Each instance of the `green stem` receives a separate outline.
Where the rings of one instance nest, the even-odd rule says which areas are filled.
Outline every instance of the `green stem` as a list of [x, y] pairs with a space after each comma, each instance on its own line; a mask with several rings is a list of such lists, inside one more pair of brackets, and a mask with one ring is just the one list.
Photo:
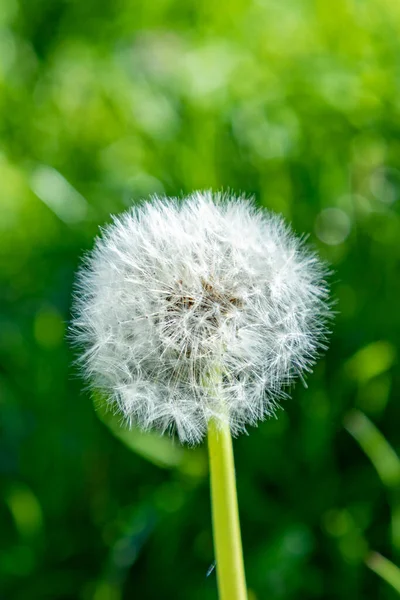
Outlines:
[[218, 587], [220, 600], [247, 600], [247, 595], [242, 550], [238, 509], [232, 441], [229, 424], [220, 423], [210, 419], [208, 430], [208, 442], [210, 466], [211, 492], [213, 531]]
[[380, 576], [398, 592], [400, 593], [400, 569], [390, 561], [378, 553], [372, 551], [365, 561], [368, 567]]

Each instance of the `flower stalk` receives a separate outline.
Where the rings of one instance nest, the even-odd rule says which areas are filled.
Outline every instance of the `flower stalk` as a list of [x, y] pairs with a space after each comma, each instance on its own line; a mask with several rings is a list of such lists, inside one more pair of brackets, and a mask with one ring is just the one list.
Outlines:
[[208, 424], [208, 442], [210, 470], [213, 531], [218, 588], [220, 600], [247, 600], [247, 595], [243, 559], [236, 486], [232, 441], [229, 424], [211, 419]]

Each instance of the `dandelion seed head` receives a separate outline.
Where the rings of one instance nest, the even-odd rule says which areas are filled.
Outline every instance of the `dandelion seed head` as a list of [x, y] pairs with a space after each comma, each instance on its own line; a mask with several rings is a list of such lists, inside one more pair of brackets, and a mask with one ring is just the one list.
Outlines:
[[80, 360], [85, 375], [94, 387], [99, 388], [130, 424], [137, 424], [142, 428], [176, 432], [182, 442], [197, 444], [206, 435], [208, 419], [227, 420], [234, 435], [274, 413], [287, 385], [310, 370], [320, 350], [325, 347], [327, 330], [326, 325], [330, 312], [324, 266], [278, 215], [257, 208], [251, 200], [206, 192], [196, 192], [182, 200], [157, 197], [122, 214], [104, 229], [78, 275], [72, 330], [73, 339], [82, 349]]

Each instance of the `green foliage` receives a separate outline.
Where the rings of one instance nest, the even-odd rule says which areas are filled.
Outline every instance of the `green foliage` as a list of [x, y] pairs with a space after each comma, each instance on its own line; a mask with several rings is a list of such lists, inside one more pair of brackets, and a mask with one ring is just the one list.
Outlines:
[[368, 558], [367, 563], [369, 567], [379, 575], [386, 581], [392, 585], [395, 590], [400, 594], [400, 569], [392, 563], [377, 553], [372, 553]]
[[0, 503], [0, 596], [17, 600], [216, 599], [215, 573], [205, 577], [213, 558], [205, 449], [187, 450], [161, 439], [118, 431], [113, 420], [95, 410], [72, 365], [73, 354], [66, 341], [73, 277], [83, 251], [91, 247], [99, 226], [117, 212], [150, 193], [181, 194], [197, 188], [228, 188], [254, 194], [260, 204], [284, 214], [299, 232], [306, 232], [333, 269], [332, 284], [338, 311], [329, 352], [309, 378], [307, 390], [299, 384], [276, 421], [265, 422], [234, 442], [247, 578], [253, 600], [398, 598], [398, 575], [390, 563], [400, 565], [400, 524], [398, 467], [394, 467], [399, 448], [399, 378], [395, 367], [400, 328], [398, 315], [400, 240], [400, 105], [399, 101], [400, 5], [394, 0], [340, 0], [333, 5], [323, 0], [184, 2], [20, 0], [0, 0], [0, 392], [1, 414], [0, 468], [3, 492]]

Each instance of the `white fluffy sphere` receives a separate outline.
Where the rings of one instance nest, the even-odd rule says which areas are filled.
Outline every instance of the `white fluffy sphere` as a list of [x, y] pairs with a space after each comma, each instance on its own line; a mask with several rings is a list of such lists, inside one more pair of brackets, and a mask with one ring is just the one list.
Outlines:
[[197, 443], [205, 436], [209, 418], [228, 421], [233, 435], [273, 413], [286, 385], [310, 368], [325, 340], [329, 306], [324, 267], [277, 215], [256, 208], [252, 201], [208, 192], [196, 192], [182, 200], [157, 197], [124, 213], [102, 232], [79, 275], [72, 330], [75, 341], [84, 348], [81, 361], [86, 376], [95, 387], [101, 389], [128, 421], [146, 430], [153, 427], [176, 432], [182, 442]]

